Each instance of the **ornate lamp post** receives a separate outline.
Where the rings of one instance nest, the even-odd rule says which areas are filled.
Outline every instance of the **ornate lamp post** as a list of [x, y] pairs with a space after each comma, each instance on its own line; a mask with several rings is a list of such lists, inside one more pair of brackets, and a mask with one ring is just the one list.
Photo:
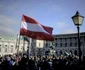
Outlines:
[[76, 14], [72, 17], [72, 19], [74, 23], [77, 27], [78, 33], [78, 45], [79, 57], [79, 61], [81, 61], [81, 54], [80, 41], [80, 32], [79, 34], [80, 30], [80, 24], [81, 26], [84, 18], [84, 16], [81, 16], [77, 10]]

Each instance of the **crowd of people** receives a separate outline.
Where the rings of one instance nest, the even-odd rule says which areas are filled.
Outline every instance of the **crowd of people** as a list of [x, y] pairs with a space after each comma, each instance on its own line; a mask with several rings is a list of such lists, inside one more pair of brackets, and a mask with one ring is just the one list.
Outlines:
[[45, 57], [40, 56], [38, 57], [28, 57], [25, 55], [22, 56], [18, 55], [6, 55], [1, 57], [0, 58], [0, 70], [20, 70], [18, 69], [25, 70], [62, 70], [60, 69], [71, 70], [77, 69], [81, 70], [85, 68], [85, 57], [83, 57], [83, 58], [80, 62], [78, 58], [79, 57], [74, 56], [76, 57], [70, 56], [68, 56], [64, 57], [66, 56], [52, 57], [47, 56]]

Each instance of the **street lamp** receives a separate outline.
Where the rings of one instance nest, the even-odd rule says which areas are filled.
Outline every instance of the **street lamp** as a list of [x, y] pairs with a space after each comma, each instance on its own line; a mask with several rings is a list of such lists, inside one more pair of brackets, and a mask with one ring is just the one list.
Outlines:
[[82, 25], [82, 24], [84, 17], [80, 15], [78, 11], [76, 13], [72, 18], [72, 19], [74, 23], [77, 27], [78, 33], [78, 45], [79, 57], [79, 61], [81, 61], [81, 55], [80, 42], [80, 32], [79, 34], [80, 30], [80, 27], [78, 26]]

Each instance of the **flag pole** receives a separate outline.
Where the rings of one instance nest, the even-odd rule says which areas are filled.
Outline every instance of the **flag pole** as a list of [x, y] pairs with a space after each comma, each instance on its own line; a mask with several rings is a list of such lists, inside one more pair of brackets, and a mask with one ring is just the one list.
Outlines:
[[24, 56], [25, 48], [24, 49], [25, 45], [25, 40], [23, 35], [23, 49], [22, 56]]
[[[19, 56], [19, 52], [20, 40], [21, 36], [20, 35], [20, 30], [18, 36], [19, 36], [18, 41], [17, 53]], [[20, 29], [21, 27], [21, 22], [20, 24]]]
[[28, 54], [27, 52], [29, 58], [30, 58], [30, 54], [31, 48], [32, 39], [30, 38], [28, 50]]
[[17, 34], [17, 41], [18, 39], [17, 48], [17, 53], [19, 56], [19, 50], [20, 40], [20, 36], [21, 35]]

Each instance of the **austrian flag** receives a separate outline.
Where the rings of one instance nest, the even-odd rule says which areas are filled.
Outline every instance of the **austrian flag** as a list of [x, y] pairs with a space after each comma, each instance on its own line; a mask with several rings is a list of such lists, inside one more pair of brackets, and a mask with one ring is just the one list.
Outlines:
[[52, 32], [53, 28], [46, 26], [42, 25], [39, 23], [34, 19], [30, 17], [23, 15], [22, 17], [22, 21], [20, 29], [20, 35], [26, 36], [34, 39], [40, 40], [44, 40], [53, 41], [54, 39], [52, 36]]

